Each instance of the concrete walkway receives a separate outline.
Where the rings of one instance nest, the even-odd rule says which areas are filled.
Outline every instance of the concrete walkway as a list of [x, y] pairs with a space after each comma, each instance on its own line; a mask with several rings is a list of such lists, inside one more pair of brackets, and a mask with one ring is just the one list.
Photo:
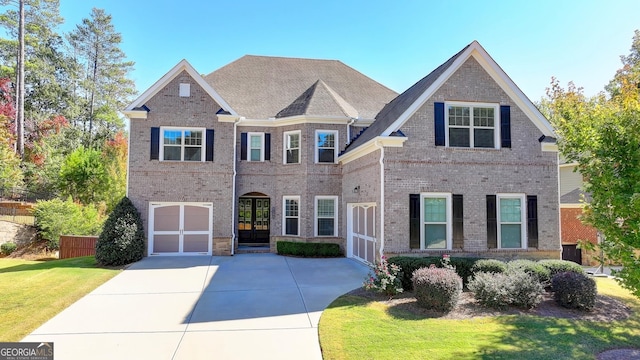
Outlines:
[[317, 328], [321, 312], [338, 296], [360, 286], [369, 270], [366, 266], [349, 259], [308, 259], [283, 257], [272, 254], [244, 254], [231, 257], [153, 257], [143, 259], [75, 303], [26, 337], [23, 341], [42, 342], [54, 342], [55, 358], [67, 360], [81, 359], [321, 359]]

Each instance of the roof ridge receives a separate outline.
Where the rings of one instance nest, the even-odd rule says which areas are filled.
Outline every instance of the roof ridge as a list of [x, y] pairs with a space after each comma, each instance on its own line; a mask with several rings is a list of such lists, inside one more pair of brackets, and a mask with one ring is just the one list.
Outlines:
[[341, 109], [345, 115], [354, 118], [358, 118], [358, 111], [348, 102], [341, 96], [331, 87], [325, 82], [321, 79], [318, 79], [319, 83], [327, 90], [337, 104]]

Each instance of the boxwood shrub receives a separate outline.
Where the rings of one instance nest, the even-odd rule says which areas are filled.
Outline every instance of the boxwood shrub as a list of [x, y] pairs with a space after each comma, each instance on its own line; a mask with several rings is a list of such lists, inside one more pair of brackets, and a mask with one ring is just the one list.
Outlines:
[[552, 290], [554, 294], [554, 298], [562, 307], [588, 311], [592, 310], [595, 305], [597, 294], [596, 282], [593, 279], [582, 273], [570, 272], [557, 273], [552, 280]]
[[570, 261], [555, 259], [548, 259], [544, 260], [541, 260], [537, 263], [547, 268], [550, 272], [550, 277], [553, 278], [556, 274], [564, 272], [573, 272], [583, 274], [584, 270], [581, 265]]
[[477, 261], [473, 266], [472, 271], [474, 274], [479, 272], [494, 273], [503, 273], [507, 271], [507, 266], [505, 262], [499, 260], [493, 259], [481, 259]]
[[434, 266], [429, 268], [420, 268], [413, 273], [412, 280], [417, 304], [422, 307], [439, 311], [449, 311], [454, 308], [459, 299], [463, 286], [461, 277], [452, 269], [440, 268]]
[[305, 243], [299, 242], [277, 241], [276, 245], [277, 253], [281, 255], [286, 255], [306, 257], [339, 257], [343, 256], [342, 252], [338, 244], [330, 243]]

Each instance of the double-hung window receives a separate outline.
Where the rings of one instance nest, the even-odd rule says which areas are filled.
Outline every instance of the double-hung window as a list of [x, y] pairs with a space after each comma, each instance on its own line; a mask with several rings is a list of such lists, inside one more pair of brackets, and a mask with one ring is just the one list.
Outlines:
[[525, 223], [526, 225], [525, 208], [525, 194], [497, 194], [497, 212], [498, 234], [498, 246], [501, 248], [525, 248], [526, 232]]
[[300, 163], [300, 143], [301, 131], [290, 131], [284, 133], [284, 142], [283, 151], [284, 149], [283, 159], [285, 164], [293, 164]]
[[300, 196], [284, 196], [283, 199], [283, 235], [292, 235], [299, 236], [299, 222], [300, 200]]
[[315, 236], [337, 236], [337, 204], [338, 196], [315, 196]]
[[316, 150], [315, 163], [336, 163], [337, 153], [338, 135], [338, 131], [328, 130], [316, 130], [315, 134], [316, 142]]
[[205, 140], [204, 142], [205, 129], [199, 128], [177, 128], [163, 127], [161, 136], [162, 142], [161, 153], [161, 159], [165, 161], [204, 161], [203, 157]]
[[255, 162], [259, 162], [264, 161], [264, 133], [252, 133], [248, 133], [249, 143], [249, 154], [248, 161]]
[[448, 193], [421, 193], [422, 226], [421, 229], [422, 249], [451, 249], [452, 243], [452, 196]]
[[498, 148], [499, 140], [499, 104], [466, 103], [448, 102], [446, 105], [446, 120], [447, 130], [446, 130], [448, 146], [453, 147], [486, 148]]

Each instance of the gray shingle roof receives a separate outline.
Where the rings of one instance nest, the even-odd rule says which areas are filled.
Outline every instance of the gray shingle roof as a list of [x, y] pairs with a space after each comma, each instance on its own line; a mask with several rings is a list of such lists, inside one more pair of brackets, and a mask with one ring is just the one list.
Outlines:
[[580, 188], [577, 188], [561, 196], [560, 201], [561, 204], [577, 204], [581, 203], [582, 198], [583, 194], [585, 199], [589, 203], [591, 201], [591, 197], [589, 193], [587, 193], [583, 192]]
[[469, 44], [460, 51], [397, 97], [389, 103], [376, 115], [375, 120], [372, 125], [368, 127], [365, 131], [346, 147], [343, 154], [355, 148], [380, 135], [412, 105], [455, 61], [469, 46]]
[[390, 101], [397, 96], [395, 92], [339, 61], [335, 60], [323, 60], [257, 56], [247, 55], [205, 76], [205, 80], [220, 94], [239, 115], [257, 119], [274, 117], [280, 113], [281, 118], [285, 114], [304, 114], [301, 109], [305, 108], [306, 114], [320, 115], [322, 111], [330, 111], [322, 115], [342, 114], [354, 112], [361, 117], [371, 119]]

